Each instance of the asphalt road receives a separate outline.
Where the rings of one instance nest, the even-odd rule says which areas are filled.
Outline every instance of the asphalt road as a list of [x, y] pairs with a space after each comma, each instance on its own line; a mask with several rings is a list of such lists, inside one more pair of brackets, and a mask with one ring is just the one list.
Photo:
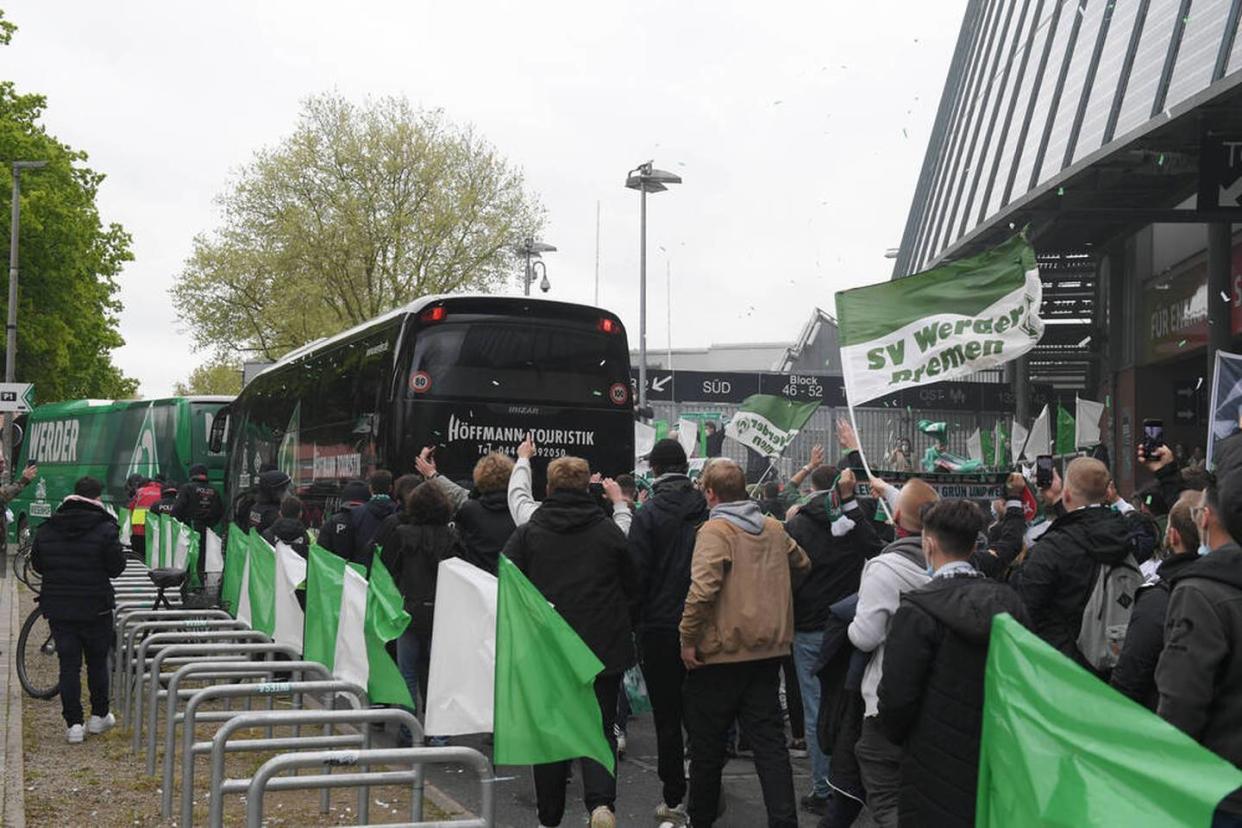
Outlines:
[[[656, 826], [654, 811], [661, 799], [661, 788], [656, 769], [656, 742], [650, 713], [632, 718], [629, 723], [627, 757], [619, 763], [617, 817], [618, 826]], [[760, 788], [753, 763], [748, 757], [729, 761], [722, 780], [727, 802], [726, 813], [715, 823], [722, 828], [751, 828], [767, 824]], [[529, 767], [498, 767], [496, 824], [508, 828], [537, 828], [534, 787]], [[427, 781], [473, 812], [479, 805], [478, 782], [458, 766], [434, 766], [428, 766]], [[576, 771], [570, 786], [564, 826], [586, 825], [587, 815], [581, 797], [580, 775]], [[808, 759], [793, 758], [795, 789], [799, 798], [810, 791]], [[473, 747], [490, 756], [490, 750], [479, 737], [462, 737], [452, 743]], [[814, 828], [819, 817], [803, 811], [798, 824], [803, 828]]]

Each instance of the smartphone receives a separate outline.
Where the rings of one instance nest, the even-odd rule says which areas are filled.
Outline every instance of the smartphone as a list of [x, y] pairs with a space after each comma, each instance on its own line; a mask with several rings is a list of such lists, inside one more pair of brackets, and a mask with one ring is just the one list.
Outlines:
[[1145, 458], [1150, 458], [1154, 456], [1157, 449], [1164, 445], [1164, 429], [1162, 420], [1156, 419], [1145, 419], [1143, 423], [1143, 437], [1142, 450]]
[[37, 465], [37, 461], [35, 460], [28, 460], [26, 464], [26, 468], [32, 467]]
[[1046, 489], [1052, 486], [1054, 473], [1054, 463], [1052, 455], [1039, 455], [1036, 459], [1036, 486], [1041, 489]]

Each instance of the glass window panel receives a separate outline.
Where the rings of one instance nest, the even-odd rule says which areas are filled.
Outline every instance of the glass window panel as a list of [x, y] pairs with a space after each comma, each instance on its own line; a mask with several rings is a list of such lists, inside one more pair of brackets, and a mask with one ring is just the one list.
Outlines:
[[1120, 137], [1139, 126], [1149, 118], [1180, 4], [1179, 0], [1151, 0], [1136, 54], [1135, 60], [1121, 109], [1115, 135]]
[[1174, 106], [1207, 87], [1210, 83], [1229, 10], [1230, 0], [1194, 0], [1191, 6], [1165, 103], [1166, 108]]
[[1084, 92], [1084, 83], [1108, 0], [1091, 0], [1083, 10], [1081, 1], [1077, 13], [1082, 19], [1072, 55], [1039, 177], [1041, 183], [1063, 170], [1065, 149], [1077, 110]]
[[1066, 48], [1077, 7], [1072, 0], [1064, 0], [1048, 60], [1037, 97], [1017, 174], [1009, 201], [1016, 201], [1028, 191], [1031, 172], [1048, 116], [1050, 103], [1065, 55]]
[[1227, 74], [1242, 68], [1242, 32], [1235, 32], [1234, 39], [1229, 59], [1226, 70]]
[[1074, 153], [1074, 162], [1101, 147], [1105, 127], [1116, 93], [1122, 67], [1137, 17], [1138, 0], [1116, 3], [1094, 82], [1090, 91], [1090, 97]]

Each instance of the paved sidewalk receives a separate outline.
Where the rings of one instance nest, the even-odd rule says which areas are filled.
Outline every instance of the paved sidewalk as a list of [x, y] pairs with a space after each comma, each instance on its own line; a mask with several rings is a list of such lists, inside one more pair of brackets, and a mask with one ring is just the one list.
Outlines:
[[9, 558], [0, 546], [0, 623], [0, 781], [0, 824], [6, 828], [25, 828], [24, 781], [22, 731], [22, 690], [16, 674], [15, 661], [16, 646], [22, 620], [19, 616], [16, 579], [11, 575]]

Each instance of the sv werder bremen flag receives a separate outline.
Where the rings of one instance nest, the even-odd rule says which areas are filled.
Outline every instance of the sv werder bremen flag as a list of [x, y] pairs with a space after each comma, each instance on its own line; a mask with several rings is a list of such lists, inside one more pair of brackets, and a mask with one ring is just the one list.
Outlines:
[[403, 599], [376, 551], [369, 582], [361, 568], [312, 543], [307, 564], [307, 599], [304, 656], [327, 666], [339, 680], [351, 681], [365, 687], [371, 704], [392, 704], [414, 708], [414, 702], [396, 664], [385, 650], [385, 644], [401, 635], [411, 620], [403, 607]]
[[993, 620], [985, 678], [985, 695], [975, 818], [981, 828], [1109, 825], [1138, 827], [1209, 825], [1218, 803], [1242, 784], [1242, 772], [1142, 706], [1125, 697], [1071, 661], [1006, 614]]
[[1032, 247], [1019, 235], [992, 250], [915, 275], [835, 294], [843, 371], [850, 403], [855, 405], [907, 388], [962, 377], [982, 369], [995, 367], [1021, 356], [1033, 347], [1042, 335], [1043, 323], [1039, 316], [1042, 289]]
[[757, 394], [746, 398], [736, 413], [726, 426], [725, 432], [727, 436], [769, 458], [775, 458], [780, 456], [819, 406], [819, 402], [796, 402], [780, 396]]
[[455, 558], [439, 565], [426, 731], [437, 736], [494, 731], [495, 763], [525, 766], [587, 756], [615, 772], [615, 760], [603, 732], [602, 718], [592, 685], [604, 666], [540, 592], [508, 558], [500, 556], [498, 578]]
[[240, 606], [241, 582], [248, 554], [249, 536], [231, 520], [228, 525], [227, 543], [221, 585], [221, 604], [234, 618], [238, 617]]

